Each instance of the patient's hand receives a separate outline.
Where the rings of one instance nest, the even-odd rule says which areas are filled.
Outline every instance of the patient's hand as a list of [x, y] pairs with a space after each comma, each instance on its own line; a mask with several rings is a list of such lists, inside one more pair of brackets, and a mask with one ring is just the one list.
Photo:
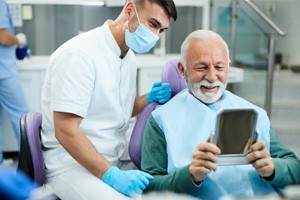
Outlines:
[[209, 139], [208, 141], [197, 146], [191, 162], [189, 170], [191, 174], [192, 178], [195, 183], [199, 183], [203, 181], [207, 175], [211, 172], [211, 170], [215, 171], [217, 168], [218, 155], [221, 153], [220, 149], [215, 145], [209, 142]]
[[246, 158], [253, 166], [259, 174], [261, 176], [267, 179], [272, 179], [273, 175], [274, 175], [275, 171], [273, 160], [269, 152], [266, 147], [265, 143], [263, 141], [259, 141], [249, 147], [249, 153], [246, 157]]

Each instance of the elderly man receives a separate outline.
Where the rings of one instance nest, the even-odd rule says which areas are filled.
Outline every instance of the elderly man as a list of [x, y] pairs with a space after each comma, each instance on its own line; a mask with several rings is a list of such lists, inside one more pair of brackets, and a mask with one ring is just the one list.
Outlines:
[[134, 53], [144, 53], [149, 51], [157, 42], [161, 33], [169, 27], [171, 19], [177, 20], [177, 12], [173, 0], [128, 0], [116, 20], [107, 20], [103, 25], [69, 40], [55, 51], [51, 56], [47, 70], [42, 95], [42, 110], [43, 114], [42, 135], [42, 141], [45, 148], [43, 153], [45, 160], [47, 184], [60, 199], [104, 199], [123, 200], [141, 193], [147, 186], [152, 176], [138, 170], [133, 170], [123, 158], [123, 155], [126, 151], [126, 132], [129, 126], [130, 118], [138, 114], [147, 104], [155, 101], [163, 103], [171, 98], [170, 89], [167, 84], [155, 83], [152, 90], [143, 96], [136, 96], [136, 83], [137, 63]]
[[[230, 63], [228, 47], [222, 38], [214, 32], [206, 30], [199, 30], [192, 33], [186, 38], [181, 47], [181, 60], [178, 65], [182, 77], [186, 80], [188, 88], [177, 95], [167, 103], [153, 111], [149, 119], [144, 133], [142, 147], [142, 170], [154, 176], [154, 180], [150, 181], [149, 190], [169, 190], [180, 193], [188, 193], [203, 199], [217, 199], [224, 195], [250, 196], [268, 194], [274, 192], [279, 187], [300, 182], [300, 162], [293, 153], [282, 145], [271, 126], [268, 116], [264, 110], [237, 96], [226, 90], [225, 91]], [[259, 134], [258, 141], [250, 146], [246, 159], [251, 164], [241, 165], [221, 166], [217, 164], [221, 150], [209, 141], [210, 133], [215, 127], [216, 115], [219, 110], [225, 107], [247, 107], [254, 108], [258, 114], [258, 122], [256, 128]]]

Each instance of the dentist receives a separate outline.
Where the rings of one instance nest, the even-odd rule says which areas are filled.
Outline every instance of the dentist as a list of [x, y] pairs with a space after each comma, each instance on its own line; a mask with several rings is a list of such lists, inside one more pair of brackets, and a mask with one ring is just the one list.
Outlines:
[[129, 126], [130, 118], [139, 114], [146, 105], [155, 101], [163, 104], [170, 99], [171, 91], [168, 84], [154, 83], [152, 90], [143, 96], [136, 96], [136, 86], [137, 62], [134, 53], [146, 53], [154, 46], [159, 39], [159, 35], [169, 27], [171, 17], [175, 21], [177, 17], [177, 12], [173, 0], [133, 0], [126, 2], [120, 15], [114, 20], [108, 20], [101, 26], [71, 39], [61, 46], [52, 54], [48, 66], [42, 94], [42, 112], [43, 116], [42, 131], [42, 140], [44, 148], [44, 155], [46, 170], [47, 184], [60, 199], [115, 199], [128, 199], [142, 193], [152, 178], [149, 174], [134, 169], [132, 164], [121, 159], [127, 149], [125, 134]]

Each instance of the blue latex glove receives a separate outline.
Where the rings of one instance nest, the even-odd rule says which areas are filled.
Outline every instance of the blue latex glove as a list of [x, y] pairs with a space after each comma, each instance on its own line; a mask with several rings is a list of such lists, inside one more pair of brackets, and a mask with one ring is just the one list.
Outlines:
[[147, 99], [148, 103], [156, 102], [161, 103], [161, 104], [166, 102], [170, 100], [171, 96], [171, 89], [169, 83], [163, 83], [159, 81], [153, 84], [152, 89], [148, 94]]
[[114, 166], [115, 167], [112, 167], [108, 170], [106, 172], [103, 176], [102, 181], [109, 185], [119, 192], [128, 196], [133, 197], [139, 194], [141, 194], [144, 189], [148, 186], [150, 180], [154, 179], [153, 178], [152, 176], [144, 172], [137, 170], [121, 170]]
[[31, 179], [21, 172], [16, 172], [16, 169], [10, 168], [0, 167], [0, 199], [19, 200], [29, 199], [29, 198], [30, 193], [38, 186], [33, 182], [31, 180]]

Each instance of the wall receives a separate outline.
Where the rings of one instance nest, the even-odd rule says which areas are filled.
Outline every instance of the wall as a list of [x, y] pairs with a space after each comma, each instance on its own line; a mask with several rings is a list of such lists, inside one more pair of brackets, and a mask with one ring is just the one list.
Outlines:
[[[22, 27], [17, 27], [15, 32], [24, 32], [28, 37], [29, 44], [33, 55], [49, 55], [58, 47], [63, 43], [80, 32], [83, 31], [87, 31], [103, 24], [108, 19], [115, 19], [123, 8], [121, 7], [108, 7], [69, 5], [32, 5], [33, 15], [33, 19], [24, 21]], [[167, 53], [179, 53], [181, 44], [186, 36], [195, 29], [201, 28], [202, 24], [202, 7], [195, 8], [193, 7], [181, 7], [177, 9], [179, 17], [176, 23], [172, 23], [166, 33], [166, 37]]]
[[[66, 41], [80, 32], [89, 30], [102, 24], [108, 19], [115, 19], [122, 8], [118, 7], [79, 6], [63, 5], [33, 5], [33, 19], [28, 21], [24, 21], [22, 27], [16, 28], [17, 32], [24, 32], [27, 34], [30, 47], [33, 55], [46, 55], [50, 54], [59, 46]], [[300, 40], [297, 38], [300, 31], [300, 25], [298, 8], [300, 7], [300, 0], [253, 0], [260, 8], [271, 16], [288, 34], [285, 38], [278, 38], [277, 48], [277, 52], [283, 54], [283, 63], [289, 66], [300, 65], [300, 56], [298, 56], [300, 52]], [[202, 8], [184, 7], [178, 7], [178, 18], [176, 23], [172, 23], [166, 33], [166, 37], [167, 53], [179, 53], [181, 44], [187, 34], [196, 29], [201, 28]], [[237, 44], [237, 52], [244, 55], [248, 52], [256, 52], [262, 54], [266, 53], [267, 49], [267, 38], [258, 30], [254, 28], [254, 22], [248, 20], [243, 12], [238, 22], [240, 27], [239, 32], [239, 36]], [[213, 30], [219, 31], [230, 45], [230, 19], [227, 14], [231, 9], [223, 10], [213, 8], [213, 17], [219, 16], [220, 20], [217, 25], [219, 28], [212, 26]], [[214, 4], [225, 2], [230, 3], [230, 0], [213, 0]], [[251, 37], [256, 39], [249, 40]], [[272, 7], [272, 13], [270, 10]]]
[[300, 5], [300, 1], [298, 0], [291, 0], [289, 1], [276, 1], [276, 10], [277, 10], [275, 18], [287, 33], [287, 36], [284, 38], [280, 38], [279, 37], [277, 47], [279, 53], [280, 51], [283, 55], [283, 62], [289, 66], [300, 66], [300, 41], [299, 37], [300, 29], [300, 19], [299, 21], [300, 15], [299, 11]]
[[[296, 65], [300, 65], [300, 40], [297, 38], [300, 31], [300, 22], [299, 20], [300, 14], [298, 10], [300, 6], [300, 0], [253, 0], [257, 6], [281, 27], [288, 34], [283, 38], [279, 36], [277, 38], [277, 44], [276, 53], [283, 53], [283, 64], [289, 66]], [[249, 17], [247, 12], [240, 8], [239, 7], [237, 18], [237, 26], [236, 57], [240, 58], [243, 62], [250, 65], [253, 63], [256, 67], [260, 65], [266, 67], [268, 48], [268, 38], [256, 24], [261, 19], [257, 16], [253, 19]], [[213, 4], [212, 17], [212, 29], [218, 31], [223, 36], [230, 46], [231, 22], [231, 0], [212, 0]], [[255, 61], [254, 60], [253, 56], [256, 56]]]
[[33, 55], [49, 55], [58, 47], [63, 43], [80, 32], [83, 31], [87, 31], [100, 25], [104, 23], [108, 17], [109, 18], [114, 19], [117, 15], [116, 13], [120, 12], [121, 8], [115, 8], [117, 7], [110, 8], [94, 6], [83, 6], [61, 5], [32, 5], [33, 13], [33, 20], [25, 20], [22, 27], [16, 28], [16, 32], [23, 32], [27, 35], [29, 44]]
[[266, 13], [288, 34], [284, 37], [278, 37], [276, 51], [283, 54], [283, 64], [290, 66], [300, 66], [300, 42], [299, 38], [300, 28], [300, 21], [298, 20], [300, 17], [299, 9], [300, 7], [300, 0], [254, 0], [255, 3]]

